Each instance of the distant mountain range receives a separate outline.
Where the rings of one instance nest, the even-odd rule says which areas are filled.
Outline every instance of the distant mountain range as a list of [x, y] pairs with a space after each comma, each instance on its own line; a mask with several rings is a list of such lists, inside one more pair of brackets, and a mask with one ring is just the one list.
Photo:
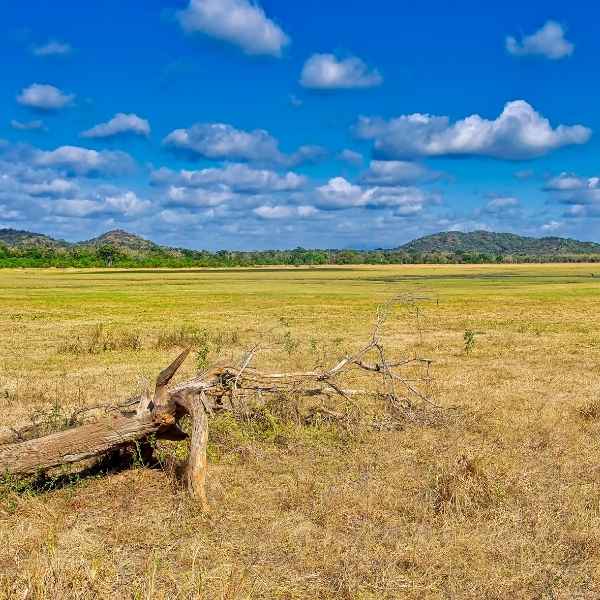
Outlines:
[[555, 262], [600, 262], [600, 244], [556, 237], [537, 238], [485, 231], [463, 232], [449, 231], [423, 237], [396, 248], [369, 250], [304, 249], [255, 251], [251, 252], [229, 251], [210, 252], [162, 246], [124, 230], [113, 230], [92, 239], [73, 243], [36, 233], [11, 229], [0, 229], [0, 267], [93, 267], [97, 266], [120, 267], [221, 267], [267, 265], [377, 264], [430, 263]]
[[[426, 236], [412, 241], [392, 250], [398, 252], [427, 254], [438, 253], [445, 254], [478, 253], [501, 255], [555, 256], [569, 254], [600, 254], [600, 244], [559, 237], [546, 237], [540, 238], [526, 237], [508, 233], [498, 233], [486, 231], [477, 231], [465, 233], [456, 231], [449, 231]], [[0, 229], [0, 243], [10, 248], [25, 248], [34, 246], [48, 248], [98, 248], [104, 246], [110, 246], [122, 252], [140, 254], [159, 250], [177, 252], [182, 250], [158, 245], [151, 241], [123, 230], [112, 230], [92, 239], [75, 243], [71, 243], [42, 234], [12, 229]]]

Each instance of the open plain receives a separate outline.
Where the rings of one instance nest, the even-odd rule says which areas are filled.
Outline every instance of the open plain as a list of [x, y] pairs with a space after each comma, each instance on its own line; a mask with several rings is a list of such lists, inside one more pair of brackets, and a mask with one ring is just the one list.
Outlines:
[[[209, 513], [198, 510], [167, 470], [136, 463], [130, 468], [49, 485], [47, 489], [4, 483], [0, 497], [0, 598], [195, 598], [218, 599], [275, 598], [593, 599], [600, 594], [600, 265], [407, 266], [225, 270], [0, 270], [0, 400], [4, 426], [17, 426], [34, 418], [52, 428], [77, 408], [121, 400], [145, 388], [188, 341], [196, 348], [179, 378], [221, 360], [241, 361], [245, 351], [260, 340], [268, 349], [256, 359], [266, 368], [307, 368], [332, 364], [370, 339], [377, 307], [397, 295], [421, 300], [395, 303], [383, 328], [384, 342], [394, 356], [422, 355], [433, 359], [431, 395], [444, 417], [377, 428], [361, 417], [350, 427], [301, 421], [275, 411], [255, 421], [216, 416], [211, 426], [208, 480]], [[352, 398], [353, 410], [364, 416], [378, 411], [371, 399]]]

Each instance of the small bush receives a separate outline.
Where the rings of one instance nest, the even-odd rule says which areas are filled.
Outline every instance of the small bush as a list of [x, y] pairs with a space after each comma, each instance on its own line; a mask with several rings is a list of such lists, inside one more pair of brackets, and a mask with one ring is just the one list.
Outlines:
[[289, 330], [282, 336], [282, 344], [284, 349], [286, 353], [290, 356], [298, 349], [299, 345], [299, 341], [294, 338]]
[[208, 368], [209, 364], [210, 347], [209, 347], [208, 343], [204, 342], [198, 348], [195, 355], [196, 361], [196, 367], [198, 371], [204, 371]]
[[471, 330], [466, 330], [463, 335], [464, 345], [464, 351], [467, 356], [474, 350], [476, 343], [476, 338], [477, 334]]

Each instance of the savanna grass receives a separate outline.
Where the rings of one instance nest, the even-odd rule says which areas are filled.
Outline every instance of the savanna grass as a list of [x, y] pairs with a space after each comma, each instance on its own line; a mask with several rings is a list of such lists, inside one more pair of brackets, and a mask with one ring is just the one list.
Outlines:
[[[391, 428], [383, 419], [381, 400], [366, 395], [334, 409], [350, 414], [343, 428], [287, 398], [241, 417], [215, 416], [210, 430], [208, 488], [211, 512], [203, 515], [188, 499], [169, 472], [170, 456], [185, 459], [186, 444], [164, 448], [163, 468], [137, 467], [31, 492], [13, 489], [0, 499], [0, 598], [212, 598], [503, 599], [592, 599], [600, 597], [600, 444], [600, 321], [600, 279], [596, 265], [430, 266], [210, 271], [0, 271], [0, 400], [6, 426], [27, 422], [35, 411], [69, 414], [76, 408], [125, 398], [147, 387], [183, 344], [209, 348], [201, 363], [240, 360], [254, 343], [262, 343], [261, 368], [330, 366], [344, 352], [360, 347], [371, 334], [376, 307], [393, 295], [410, 293], [429, 298], [421, 303], [418, 328], [409, 308], [397, 307], [387, 321], [384, 340], [395, 356], [416, 354], [434, 359], [433, 398], [454, 416], [432, 425], [419, 420]], [[127, 332], [137, 332], [141, 344], [103, 344]], [[201, 365], [189, 359], [180, 377], [190, 377]], [[64, 351], [64, 343], [80, 337], [82, 351]], [[476, 332], [475, 345], [466, 354], [464, 332]], [[101, 322], [103, 335], [93, 334]]]

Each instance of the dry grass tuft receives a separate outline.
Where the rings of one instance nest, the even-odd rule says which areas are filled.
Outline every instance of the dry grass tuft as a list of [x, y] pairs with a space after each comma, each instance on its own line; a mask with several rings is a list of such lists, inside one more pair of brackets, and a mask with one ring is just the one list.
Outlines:
[[576, 409], [576, 412], [583, 421], [594, 422], [600, 420], [600, 400], [594, 398], [593, 400], [586, 402]]
[[454, 513], [461, 516], [470, 515], [476, 512], [490, 507], [498, 498], [498, 492], [492, 479], [483, 466], [481, 460], [473, 457], [469, 457], [463, 454], [452, 465], [441, 468], [435, 475], [428, 496], [436, 513]]
[[97, 324], [86, 334], [65, 340], [58, 349], [59, 353], [82, 354], [97, 354], [106, 352], [129, 351], [138, 351], [142, 349], [142, 341], [139, 332], [127, 331], [114, 332], [107, 330], [103, 324]]

